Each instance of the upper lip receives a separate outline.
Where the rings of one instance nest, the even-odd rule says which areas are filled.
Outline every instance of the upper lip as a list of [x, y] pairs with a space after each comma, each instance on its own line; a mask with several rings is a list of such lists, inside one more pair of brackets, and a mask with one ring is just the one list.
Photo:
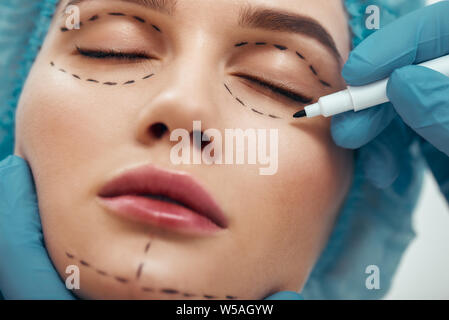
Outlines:
[[221, 228], [227, 228], [228, 224], [227, 218], [209, 193], [203, 188], [199, 182], [187, 173], [158, 168], [152, 165], [147, 165], [125, 172], [104, 185], [98, 194], [100, 197], [109, 198], [127, 195], [139, 195], [160, 196], [169, 198], [205, 217], [209, 219]]

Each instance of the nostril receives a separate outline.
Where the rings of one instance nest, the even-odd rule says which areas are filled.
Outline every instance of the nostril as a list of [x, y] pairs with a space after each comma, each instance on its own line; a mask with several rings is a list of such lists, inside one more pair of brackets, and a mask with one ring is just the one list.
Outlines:
[[[206, 134], [203, 132], [202, 133], [202, 139], [201, 148], [203, 149], [213, 141], [213, 137], [211, 138]], [[202, 141], [204, 140], [210, 140], [208, 141]]]
[[[194, 131], [190, 133], [190, 135], [192, 140], [199, 139], [197, 140], [201, 141], [201, 149], [203, 149], [213, 141], [213, 137], [212, 139], [208, 137], [209, 136], [202, 131]], [[205, 140], [210, 140], [208, 141], [203, 141]], [[195, 142], [194, 145], [195, 146], [196, 146]]]
[[161, 123], [156, 123], [150, 126], [152, 127], [148, 128], [152, 135], [159, 139], [160, 138], [168, 131], [168, 128], [165, 124]]

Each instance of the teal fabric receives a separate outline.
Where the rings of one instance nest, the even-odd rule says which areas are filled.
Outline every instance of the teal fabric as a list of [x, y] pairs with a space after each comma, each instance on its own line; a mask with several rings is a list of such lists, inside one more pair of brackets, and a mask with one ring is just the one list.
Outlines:
[[288, 291], [283, 291], [272, 295], [265, 299], [263, 300], [304, 300], [304, 299], [301, 295], [296, 292]]
[[1, 85], [0, 90], [0, 160], [13, 152], [14, 140], [14, 119], [16, 106], [25, 80], [43, 41], [46, 34], [56, 5], [59, 0], [2, 0], [0, 3], [0, 81]]
[[354, 47], [377, 30], [368, 30], [365, 26], [366, 16], [367, 18], [366, 8], [371, 5], [377, 5], [380, 9], [380, 27], [382, 28], [395, 20], [399, 17], [404, 15], [425, 5], [425, 0], [344, 0], [347, 12], [350, 16], [350, 24], [353, 35], [353, 43]]
[[[379, 186], [366, 179], [363, 163], [365, 159], [372, 159], [369, 155], [374, 150], [388, 158], [385, 147], [391, 137], [382, 136], [368, 148], [360, 148], [355, 154], [355, 167], [353, 183], [329, 241], [312, 273], [302, 293], [306, 299], [376, 299], [382, 297], [388, 289], [397, 266], [404, 251], [414, 235], [411, 225], [411, 215], [419, 194], [422, 178], [422, 163], [415, 148], [415, 141], [409, 138], [406, 127], [396, 119], [390, 125], [395, 134], [395, 139], [410, 146], [401, 158], [400, 169], [389, 185]], [[46, 34], [57, 0], [5, 0], [0, 3], [0, 76], [2, 85], [0, 89], [0, 160], [12, 153], [14, 137], [14, 113], [24, 82]], [[353, 1], [345, 1], [350, 18], [350, 25], [353, 31], [353, 44], [357, 45], [372, 32], [364, 29], [365, 9], [369, 4], [377, 4], [381, 9], [381, 19], [383, 26], [405, 13], [422, 5], [422, 1], [415, 0]], [[365, 268], [373, 263], [381, 269], [382, 285], [381, 290], [368, 291], [365, 286]]]

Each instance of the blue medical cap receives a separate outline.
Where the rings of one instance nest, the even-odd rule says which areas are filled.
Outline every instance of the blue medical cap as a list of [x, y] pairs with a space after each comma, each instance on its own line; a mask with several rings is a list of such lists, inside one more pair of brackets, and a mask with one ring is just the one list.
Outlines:
[[[365, 179], [362, 166], [363, 148], [356, 151], [353, 183], [329, 240], [310, 276], [302, 294], [307, 299], [376, 299], [382, 297], [390, 286], [391, 280], [403, 253], [414, 236], [411, 223], [411, 215], [420, 191], [422, 179], [422, 163], [418, 159], [418, 152], [412, 148], [404, 155], [399, 176], [389, 188], [378, 189]], [[14, 114], [23, 85], [46, 34], [58, 0], [8, 0], [0, 3], [0, 105], [0, 160], [13, 152], [14, 134]], [[380, 8], [381, 27], [404, 14], [423, 5], [423, 0], [346, 0], [345, 3], [350, 19], [349, 23], [353, 33], [353, 44], [356, 45], [374, 31], [365, 29], [366, 8], [370, 5], [376, 5]], [[368, 290], [365, 283], [368, 276], [365, 272], [370, 265], [378, 266], [380, 273], [380, 290]], [[389, 125], [400, 135], [408, 129], [397, 118]]]
[[14, 120], [17, 103], [22, 90], [23, 85], [46, 34], [58, 0], [2, 0], [0, 4], [0, 100], [0, 160], [13, 153], [14, 139]]
[[380, 27], [383, 27], [399, 17], [419, 8], [425, 5], [426, 0], [343, 0], [350, 18], [349, 24], [350, 24], [353, 34], [353, 43], [355, 47], [364, 39], [374, 32], [376, 30], [370, 30], [366, 28], [365, 23], [367, 17], [371, 12], [366, 13], [366, 10], [369, 6], [374, 5], [380, 9]]

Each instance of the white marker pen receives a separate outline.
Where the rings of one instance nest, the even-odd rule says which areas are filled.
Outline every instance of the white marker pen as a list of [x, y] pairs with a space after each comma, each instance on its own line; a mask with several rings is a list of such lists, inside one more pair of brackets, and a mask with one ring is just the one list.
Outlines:
[[[389, 78], [363, 86], [348, 86], [346, 90], [340, 91], [320, 98], [317, 103], [307, 106], [302, 110], [293, 115], [294, 118], [322, 116], [327, 117], [331, 116], [352, 110], [354, 111], [358, 111], [372, 107], [389, 101], [386, 93], [387, 91], [387, 85]], [[447, 55], [442, 57], [419, 64], [419, 66], [423, 66], [439, 72], [449, 77], [449, 55]]]

